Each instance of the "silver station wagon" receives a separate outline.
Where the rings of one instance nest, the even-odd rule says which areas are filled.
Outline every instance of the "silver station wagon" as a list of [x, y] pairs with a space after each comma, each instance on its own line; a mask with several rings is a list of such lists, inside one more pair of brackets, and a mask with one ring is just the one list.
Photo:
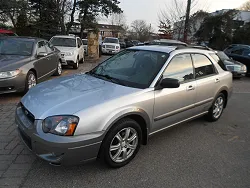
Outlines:
[[170, 127], [204, 115], [208, 121], [215, 121], [219, 119], [225, 107], [232, 92], [232, 74], [222, 69], [212, 56], [216, 56], [215, 52], [184, 47], [150, 46], [139, 46], [127, 49], [108, 59], [89, 72], [58, 78], [39, 84], [30, 90], [21, 100], [16, 109], [16, 121], [20, 135], [25, 144], [39, 157], [54, 165], [63, 165], [84, 163], [90, 160], [99, 158], [104, 160], [110, 167], [122, 167], [131, 161], [140, 149], [141, 144], [147, 144], [149, 136]]

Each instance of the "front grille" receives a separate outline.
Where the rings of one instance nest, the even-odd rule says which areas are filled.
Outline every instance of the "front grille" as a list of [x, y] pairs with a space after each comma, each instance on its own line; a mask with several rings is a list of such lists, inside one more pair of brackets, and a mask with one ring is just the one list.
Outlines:
[[106, 48], [115, 49], [115, 46], [111, 45], [106, 45]]
[[26, 109], [22, 103], [20, 103], [20, 105], [24, 114], [28, 119], [30, 122], [34, 123], [35, 119], [35, 116], [30, 112]]
[[31, 151], [32, 149], [31, 138], [27, 135], [19, 128], [18, 129], [18, 130], [22, 139], [28, 147]]

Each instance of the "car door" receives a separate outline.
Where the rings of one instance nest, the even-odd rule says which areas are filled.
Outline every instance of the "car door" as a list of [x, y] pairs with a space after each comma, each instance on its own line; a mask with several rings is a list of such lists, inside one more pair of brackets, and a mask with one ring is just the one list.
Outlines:
[[82, 42], [80, 38], [77, 38], [77, 42], [78, 50], [79, 58], [82, 59], [83, 59], [84, 54], [84, 50]]
[[193, 110], [196, 94], [196, 82], [194, 78], [194, 71], [191, 56], [190, 54], [180, 54], [173, 57], [163, 74], [163, 78], [174, 78], [179, 80], [180, 84], [180, 88], [165, 88], [160, 90], [156, 90], [155, 93], [154, 117], [154, 121], [153, 132], [184, 120], [194, 115]]
[[49, 71], [50, 74], [54, 73], [54, 72], [57, 68], [59, 60], [58, 54], [56, 52], [51, 44], [47, 41], [46, 40], [45, 45], [48, 55], [47, 58], [49, 62], [48, 61]]
[[213, 101], [216, 94], [220, 88], [220, 78], [216, 71], [214, 66], [210, 59], [205, 55], [203, 54], [191, 54], [192, 57], [195, 70], [196, 88], [196, 93], [195, 110], [195, 114], [198, 114], [204, 112], [208, 110], [212, 104]]
[[[47, 50], [45, 46], [45, 41], [39, 41], [37, 44], [37, 52], [36, 50], [37, 59], [34, 64], [35, 68], [37, 72], [37, 76], [38, 80], [43, 80], [46, 76], [50, 70], [49, 59], [47, 54]], [[45, 56], [41, 56], [42, 53]]]

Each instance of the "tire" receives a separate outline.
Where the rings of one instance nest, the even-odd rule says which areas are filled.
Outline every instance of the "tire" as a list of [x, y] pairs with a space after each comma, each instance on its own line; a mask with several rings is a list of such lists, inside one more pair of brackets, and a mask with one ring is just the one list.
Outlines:
[[62, 65], [60, 60], [58, 63], [58, 64], [57, 68], [54, 74], [56, 76], [60, 76], [62, 73]]
[[79, 63], [83, 64], [84, 62], [85, 53], [84, 55], [83, 53], [83, 57]]
[[[142, 133], [140, 125], [135, 121], [129, 118], [126, 118], [119, 121], [110, 129], [105, 138], [102, 145], [101, 150], [101, 158], [104, 159], [105, 163], [109, 166], [113, 168], [119, 168], [126, 165], [127, 164], [133, 159], [139, 150], [141, 145], [142, 137]], [[113, 146], [112, 152], [111, 150], [111, 146]], [[126, 133], [128, 133], [128, 136], [126, 136]], [[126, 154], [125, 156], [125, 152], [126, 150]]]
[[35, 73], [33, 71], [29, 71], [27, 74], [26, 78], [25, 85], [24, 93], [27, 93], [30, 88], [35, 86], [37, 83], [37, 79]]
[[216, 98], [213, 103], [210, 109], [209, 108], [209, 112], [206, 116], [207, 121], [212, 122], [217, 121], [221, 116], [223, 112], [226, 100], [225, 95], [222, 93], [220, 93]]
[[77, 58], [76, 62], [73, 66], [74, 69], [78, 69], [79, 67], [79, 58]]

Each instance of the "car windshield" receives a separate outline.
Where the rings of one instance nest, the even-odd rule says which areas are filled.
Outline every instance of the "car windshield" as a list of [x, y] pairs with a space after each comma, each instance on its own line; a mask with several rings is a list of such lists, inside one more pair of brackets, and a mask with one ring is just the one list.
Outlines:
[[114, 38], [105, 38], [103, 42], [106, 43], [114, 43], [118, 44], [118, 39]]
[[142, 88], [140, 89], [148, 88], [159, 71], [165, 63], [169, 56], [169, 54], [161, 52], [150, 51], [136, 50], [125, 50], [105, 61], [88, 73], [101, 79], [102, 79], [117, 83], [118, 84], [136, 88]]
[[88, 40], [84, 39], [83, 41], [82, 39], [83, 45], [87, 45], [88, 44]]
[[221, 60], [230, 60], [230, 59], [224, 52], [220, 51], [218, 51], [217, 54]]
[[29, 56], [31, 55], [33, 50], [33, 45], [34, 43], [35, 42], [22, 39], [14, 38], [3, 38], [5, 39], [0, 39], [0, 55], [16, 55], [25, 56]]
[[72, 47], [76, 47], [76, 40], [73, 38], [67, 38], [53, 37], [50, 42], [54, 45], [52, 46], [57, 46]]

